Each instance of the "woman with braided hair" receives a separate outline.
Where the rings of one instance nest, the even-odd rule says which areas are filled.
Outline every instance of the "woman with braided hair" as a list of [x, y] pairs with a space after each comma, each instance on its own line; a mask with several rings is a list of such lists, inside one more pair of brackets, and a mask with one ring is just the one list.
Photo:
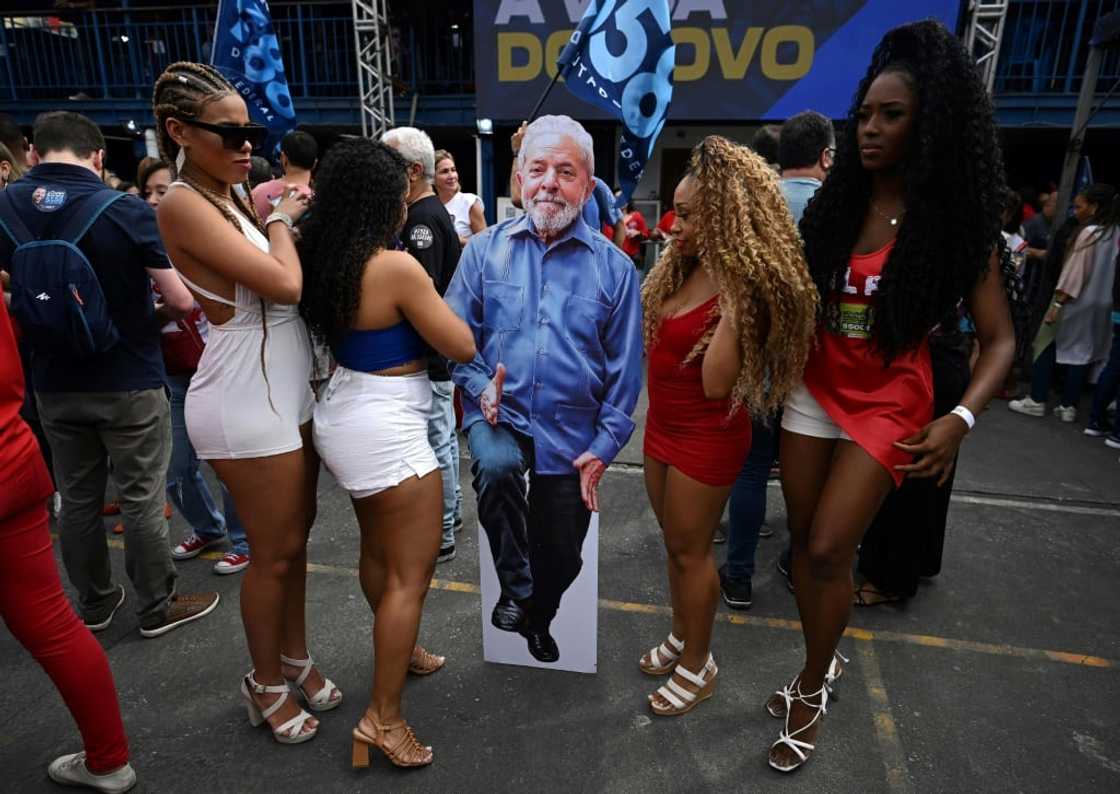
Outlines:
[[[970, 54], [953, 34], [937, 21], [921, 21], [886, 33], [856, 94], [831, 173], [808, 206], [800, 226], [806, 258], [822, 302], [820, 329], [805, 369], [804, 382], [789, 398], [782, 418], [781, 467], [793, 553], [793, 582], [807, 650], [803, 669], [765, 704], [769, 713], [786, 721], [768, 756], [771, 767], [786, 773], [803, 765], [811, 754], [834, 681], [842, 673], [836, 648], [849, 619], [853, 598], [852, 565], [858, 544], [889, 492], [907, 477], [947, 479], [964, 436], [1002, 384], [1014, 355], [1015, 338], [997, 259], [1005, 185], [991, 103]], [[943, 322], [955, 323], [962, 300], [973, 318], [981, 351], [969, 386], [954, 411], [932, 421], [933, 389], [928, 336]]]
[[718, 670], [709, 649], [720, 584], [712, 555], [714, 531], [751, 445], [751, 416], [771, 417], [800, 380], [814, 330], [817, 300], [793, 221], [781, 194], [776, 173], [755, 153], [718, 136], [708, 136], [692, 151], [688, 172], [674, 192], [673, 240], [643, 284], [644, 333], [649, 359], [648, 385], [650, 402], [644, 443], [646, 490], [663, 531], [672, 599], [672, 629], [666, 641], [643, 656], [639, 668], [649, 675], [673, 674], [667, 684], [650, 696], [651, 709], [658, 715], [681, 715], [712, 694]]
[[292, 187], [263, 225], [245, 194], [233, 189], [248, 176], [252, 149], [263, 144], [265, 128], [250, 124], [245, 103], [215, 68], [183, 61], [169, 66], [156, 83], [153, 100], [162, 157], [173, 164], [175, 181], [158, 206], [159, 226], [170, 258], [202, 306], [212, 332], [187, 394], [185, 411], [188, 434], [199, 458], [208, 460], [231, 493], [247, 531], [254, 558], [241, 587], [241, 606], [248, 647], [255, 667], [240, 683], [252, 725], [267, 721], [277, 742], [292, 744], [310, 740], [318, 730], [317, 720], [289, 699], [289, 680], [314, 712], [339, 706], [342, 693], [315, 668], [306, 648], [305, 614], [306, 542], [316, 513], [315, 492], [320, 462], [311, 443], [312, 393], [309, 384], [312, 356], [307, 330], [297, 311], [304, 281], [291, 227], [306, 209], [306, 200]]

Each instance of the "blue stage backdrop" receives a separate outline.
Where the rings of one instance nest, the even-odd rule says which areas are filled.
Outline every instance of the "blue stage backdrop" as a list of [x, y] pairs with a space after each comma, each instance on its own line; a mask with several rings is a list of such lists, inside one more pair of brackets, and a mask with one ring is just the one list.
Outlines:
[[270, 131], [263, 153], [274, 158], [283, 135], [296, 127], [296, 114], [287, 83], [279, 43], [274, 31], [267, 0], [220, 0], [219, 4], [211, 62], [227, 79], [244, 99], [253, 121], [267, 126]]
[[[955, 30], [961, 5], [959, 0], [810, 0], [793, 3], [783, 0], [671, 0], [672, 37], [676, 45], [675, 87], [669, 120], [730, 122], [744, 120], [781, 119], [810, 108], [834, 118], [843, 118], [876, 44], [888, 29], [904, 23], [933, 16]], [[479, 117], [515, 122], [526, 118], [555, 71], [558, 58], [591, 0], [474, 0], [476, 86]], [[541, 112], [564, 113], [583, 119], [610, 119], [611, 115], [587, 105], [565, 91], [553, 91]], [[606, 49], [616, 57], [627, 50], [626, 32], [608, 22]], [[643, 0], [607, 0], [621, 4], [641, 4]]]

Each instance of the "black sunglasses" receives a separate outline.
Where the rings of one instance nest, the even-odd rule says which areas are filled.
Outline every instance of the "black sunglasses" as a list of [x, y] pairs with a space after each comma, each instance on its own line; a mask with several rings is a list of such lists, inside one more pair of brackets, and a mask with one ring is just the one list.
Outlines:
[[234, 124], [213, 124], [190, 119], [182, 119], [183, 123], [220, 135], [224, 149], [239, 151], [247, 140], [253, 150], [258, 150], [263, 146], [269, 132], [267, 127], [259, 124], [238, 125]]

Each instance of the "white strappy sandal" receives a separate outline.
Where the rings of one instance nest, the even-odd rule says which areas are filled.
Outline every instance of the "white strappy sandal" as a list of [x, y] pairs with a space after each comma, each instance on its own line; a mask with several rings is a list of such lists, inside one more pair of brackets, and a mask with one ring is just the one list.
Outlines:
[[[653, 695], [649, 696], [650, 707], [655, 714], [662, 716], [677, 716], [688, 712], [713, 695], [718, 673], [718, 669], [711, 654], [698, 675], [678, 664], [674, 670], [673, 675], [679, 675], [686, 681], [698, 687], [698, 691], [693, 692], [680, 685], [672, 678]], [[669, 707], [662, 706], [655, 699], [656, 695], [669, 703]]]
[[[777, 741], [770, 747], [771, 751], [780, 746], [785, 746], [791, 749], [798, 760], [786, 766], [776, 763], [772, 756], [768, 758], [769, 765], [777, 771], [788, 773], [802, 766], [815, 748], [814, 744], [796, 738], [821, 720], [822, 715], [827, 714], [828, 688], [825, 684], [815, 692], [804, 695], [800, 690], [800, 682], [798, 681], [786, 697], [786, 712], [785, 723]], [[791, 704], [795, 700], [816, 711], [813, 718], [802, 727], [792, 732], [789, 729], [789, 716]], [[819, 705], [808, 702], [807, 698], [817, 697], [819, 695], [821, 699]]]
[[[767, 713], [776, 718], [784, 718], [786, 714], [787, 700], [792, 694], [794, 688], [798, 682], [798, 677], [795, 677], [789, 684], [782, 689], [777, 691], [768, 700], [765, 706]], [[843, 674], [844, 668], [840, 666], [840, 660], [846, 664], [851, 661], [836, 650], [826, 674], [824, 685], [828, 689], [830, 697], [835, 700], [840, 700], [833, 687]]]
[[676, 665], [685, 647], [685, 643], [670, 632], [667, 639], [659, 646], [653, 648], [639, 660], [639, 667], [643, 673], [659, 676], [671, 672]]
[[[245, 702], [250, 724], [254, 727], [258, 727], [281, 708], [288, 698], [290, 690], [287, 684], [275, 685], [261, 685], [254, 679], [254, 670], [241, 680], [241, 692]], [[306, 732], [302, 730], [307, 721], [313, 716], [301, 708], [299, 714], [274, 728], [269, 726], [276, 741], [282, 744], [298, 744], [311, 740], [317, 733], [318, 727]], [[275, 694], [282, 695], [273, 704], [262, 710], [253, 698], [252, 693], [259, 695], [266, 694]]]
[[342, 703], [342, 693], [329, 678], [323, 675], [324, 685], [314, 696], [309, 696], [303, 686], [311, 672], [314, 662], [310, 656], [302, 660], [296, 660], [281, 654], [281, 660], [283, 664], [301, 669], [300, 675], [295, 679], [288, 679], [291, 683], [303, 697], [309, 709], [316, 712], [328, 711], [337, 707]]

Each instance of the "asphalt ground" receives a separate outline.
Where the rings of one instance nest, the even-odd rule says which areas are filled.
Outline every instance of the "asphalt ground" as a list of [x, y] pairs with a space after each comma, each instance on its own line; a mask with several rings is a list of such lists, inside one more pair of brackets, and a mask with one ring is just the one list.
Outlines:
[[[1120, 453], [1082, 435], [1080, 426], [1013, 415], [997, 402], [966, 442], [949, 519], [943, 571], [909, 603], [856, 611], [840, 649], [850, 660], [809, 765], [788, 777], [768, 769], [765, 755], [780, 726], [761, 708], [766, 697], [799, 670], [803, 646], [794, 601], [774, 567], [786, 530], [780, 488], [770, 484], [768, 521], [776, 534], [759, 545], [751, 611], [718, 610], [713, 651], [721, 669], [716, 695], [683, 718], [653, 717], [645, 697], [659, 682], [638, 672], [637, 658], [667, 634], [669, 599], [661, 538], [646, 499], [640, 466], [641, 428], [602, 484], [598, 674], [592, 676], [488, 664], [482, 660], [481, 615], [476, 527], [469, 468], [464, 466], [465, 522], [455, 561], [438, 566], [420, 632], [424, 645], [449, 657], [446, 668], [430, 678], [409, 680], [404, 712], [437, 760], [424, 770], [399, 771], [375, 752], [371, 769], [350, 769], [349, 736], [365, 705], [371, 680], [371, 618], [356, 577], [358, 531], [348, 499], [327, 474], [321, 480], [319, 517], [311, 539], [308, 603], [311, 648], [322, 668], [345, 692], [343, 706], [324, 715], [317, 739], [297, 747], [284, 747], [247, 723], [236, 688], [249, 665], [238, 609], [239, 576], [218, 577], [209, 572], [215, 555], [179, 564], [181, 590], [217, 589], [223, 601], [210, 617], [155, 640], [142, 639], [127, 604], [101, 639], [114, 672], [141, 792], [568, 791], [637, 792], [765, 791], [856, 792], [1120, 792]], [[7, 632], [0, 632], [0, 792], [56, 791], [44, 770], [54, 756], [81, 749], [76, 727], [45, 674]], [[114, 537], [113, 564], [126, 583], [120, 541]], [[186, 528], [176, 515], [169, 538], [176, 543]]]

